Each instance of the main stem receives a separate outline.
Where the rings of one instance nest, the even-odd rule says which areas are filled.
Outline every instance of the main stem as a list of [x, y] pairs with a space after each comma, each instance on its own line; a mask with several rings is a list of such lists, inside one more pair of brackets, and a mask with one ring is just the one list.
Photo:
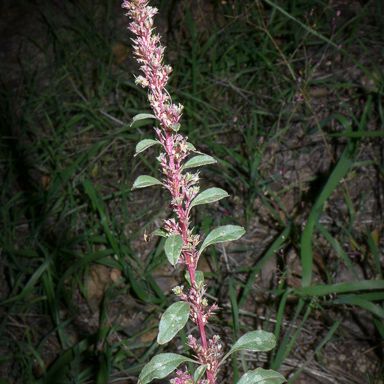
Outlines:
[[[173, 142], [171, 139], [172, 135], [167, 132], [167, 142], [166, 151], [170, 167], [175, 169], [175, 171], [172, 175], [172, 185], [174, 186], [173, 195], [174, 199], [180, 197], [180, 191], [179, 182], [181, 174], [181, 170], [180, 167], [175, 167], [176, 163], [173, 151]], [[184, 203], [180, 203], [175, 209], [178, 214], [179, 219], [179, 223], [184, 244], [188, 245], [188, 239], [189, 219], [186, 208], [181, 205]], [[203, 351], [203, 355], [206, 355], [208, 351], [208, 345], [205, 327], [201, 310], [197, 310], [197, 323], [200, 335], [201, 344]], [[197, 290], [198, 290], [196, 282], [196, 267], [197, 261], [191, 260], [191, 256], [189, 252], [184, 252], [184, 257], [190, 279], [191, 286]], [[207, 368], [206, 373], [209, 384], [215, 384], [215, 375], [211, 370]], [[180, 217], [183, 216], [184, 220]]]
[[[200, 335], [201, 343], [203, 349], [203, 353], [205, 356], [208, 350], [208, 346], [206, 334], [204, 321], [203, 320], [201, 311], [199, 310], [197, 314], [197, 323]], [[190, 275], [191, 286], [196, 288], [195, 271], [195, 270], [194, 266], [188, 265], [187, 270], [188, 268], [189, 277]], [[215, 374], [211, 370], [207, 368], [206, 373], [209, 384], [214, 384], [216, 380], [215, 379]]]
[[[208, 347], [206, 334], [205, 329], [205, 324], [204, 324], [202, 316], [201, 311], [198, 311], [197, 316], [197, 323], [199, 330], [202, 346], [204, 350], [205, 351], [206, 351]], [[188, 266], [188, 272], [190, 277], [191, 285], [196, 288], [195, 272], [194, 268], [190, 266]]]

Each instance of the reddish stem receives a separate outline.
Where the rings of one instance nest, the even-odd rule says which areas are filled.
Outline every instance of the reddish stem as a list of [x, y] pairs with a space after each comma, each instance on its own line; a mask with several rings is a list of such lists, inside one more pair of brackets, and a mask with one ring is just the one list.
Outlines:
[[[206, 351], [208, 347], [205, 329], [205, 325], [203, 321], [202, 315], [200, 309], [197, 314], [197, 322], [201, 339], [203, 350]], [[191, 284], [191, 286], [196, 287], [195, 273], [195, 269], [193, 265], [189, 265], [187, 266], [190, 278]]]

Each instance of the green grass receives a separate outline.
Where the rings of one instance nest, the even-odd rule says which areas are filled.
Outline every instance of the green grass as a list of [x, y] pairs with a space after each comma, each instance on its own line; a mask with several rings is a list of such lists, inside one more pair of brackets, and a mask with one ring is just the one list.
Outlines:
[[[205, 234], [213, 225], [237, 222], [248, 227], [246, 239], [230, 248], [214, 248], [207, 253], [209, 293], [224, 310], [212, 324], [227, 344], [249, 329], [260, 325], [274, 332], [279, 341], [274, 353], [255, 363], [238, 352], [225, 372], [228, 382], [235, 382], [247, 368], [264, 363], [286, 374], [291, 384], [304, 377], [309, 381], [306, 370], [314, 362], [321, 364], [326, 346], [340, 340], [358, 339], [346, 324], [346, 319], [364, 316], [374, 327], [364, 336], [378, 359], [383, 338], [383, 232], [381, 212], [384, 166], [380, 153], [384, 128], [383, 97], [383, 75], [376, 57], [377, 45], [383, 50], [382, 29], [383, 11], [379, 1], [371, 1], [332, 31], [333, 9], [317, 1], [269, 1], [209, 2], [213, 8], [191, 9], [186, 2], [158, 2], [164, 19], [171, 21], [167, 31], [168, 58], [174, 69], [169, 89], [174, 99], [185, 105], [182, 129], [198, 149], [219, 159], [219, 164], [202, 171], [202, 185], [226, 188], [232, 197], [218, 205], [197, 210], [194, 219], [196, 228]], [[149, 150], [150, 156], [132, 157], [137, 141], [154, 136], [149, 125], [130, 127], [131, 116], [149, 110], [144, 92], [134, 86], [135, 65], [131, 62], [128, 33], [121, 28], [121, 16], [113, 1], [86, 1], [36, 7], [46, 43], [26, 38], [45, 59], [35, 68], [30, 57], [20, 57], [22, 86], [17, 92], [7, 85], [7, 73], [1, 73], [0, 112], [2, 117], [1, 170], [1, 296], [0, 344], [4, 350], [0, 359], [0, 372], [5, 372], [4, 383], [110, 383], [134, 380], [144, 363], [160, 348], [152, 337], [160, 314], [173, 297], [161, 288], [179, 280], [181, 274], [166, 270], [161, 238], [143, 242], [143, 233], [150, 234], [168, 214], [166, 194], [158, 190], [131, 193], [131, 183], [141, 171], [156, 176], [155, 151]], [[293, 367], [287, 363], [306, 341], [307, 330], [320, 321], [322, 330], [316, 336], [304, 361]], [[119, 276], [109, 280], [94, 305], [90, 280], [100, 270]], [[351, 74], [353, 66], [374, 80], [374, 88], [366, 88]], [[126, 58], [118, 63], [113, 51], [119, 41], [127, 45], [120, 54]], [[374, 382], [380, 375], [380, 367], [364, 375], [364, 380]], [[370, 32], [360, 33], [364, 18], [369, 18]], [[326, 92], [325, 98], [315, 92]]]

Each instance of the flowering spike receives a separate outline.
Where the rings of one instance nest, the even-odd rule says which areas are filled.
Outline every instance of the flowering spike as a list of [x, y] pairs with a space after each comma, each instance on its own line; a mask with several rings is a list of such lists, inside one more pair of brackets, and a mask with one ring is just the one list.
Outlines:
[[[189, 317], [197, 326], [200, 335], [199, 340], [192, 335], [188, 336], [188, 344], [196, 356], [201, 368], [197, 375], [199, 384], [215, 384], [222, 351], [222, 347], [219, 336], [208, 338], [206, 334], [206, 324], [209, 318], [218, 308], [217, 304], [210, 305], [205, 296], [206, 290], [202, 274], [196, 270], [200, 254], [196, 249], [201, 239], [190, 227], [190, 211], [192, 206], [216, 201], [228, 195], [225, 191], [216, 188], [206, 191], [199, 195], [199, 173], [185, 172], [184, 170], [215, 163], [215, 159], [210, 156], [199, 153], [193, 145], [179, 132], [183, 106], [173, 103], [166, 87], [172, 67], [163, 64], [164, 50], [159, 37], [153, 30], [153, 17], [157, 14], [157, 9], [148, 5], [148, 0], [125, 0], [122, 5], [130, 19], [129, 29], [136, 36], [133, 40], [134, 55], [139, 63], [142, 74], [136, 77], [136, 84], [147, 89], [149, 102], [155, 118], [160, 125], [154, 129], [158, 141], [149, 140], [139, 143], [137, 152], [141, 152], [149, 146], [160, 143], [164, 151], [157, 158], [163, 174], [162, 184], [171, 194], [171, 207], [175, 217], [163, 221], [164, 234], [167, 238], [165, 245], [165, 252], [172, 265], [184, 264], [188, 273], [189, 290], [184, 292], [183, 287], [176, 287], [173, 291], [182, 302], [188, 303]], [[220, 228], [220, 233], [213, 232], [203, 244], [202, 248], [211, 244], [239, 238], [245, 232], [239, 227], [226, 226]], [[190, 384], [194, 382], [193, 377], [186, 371], [178, 370], [171, 384]], [[153, 364], [143, 368], [151, 373], [151, 377], [159, 377], [152, 373]], [[172, 368], [176, 369], [179, 358], [172, 360]], [[140, 114], [136, 119], [153, 117], [147, 114]], [[187, 161], [187, 157], [194, 152], [199, 154]], [[163, 367], [158, 366], [162, 373], [171, 373]], [[147, 182], [155, 183], [154, 179], [146, 179]], [[170, 332], [173, 337], [177, 332]]]

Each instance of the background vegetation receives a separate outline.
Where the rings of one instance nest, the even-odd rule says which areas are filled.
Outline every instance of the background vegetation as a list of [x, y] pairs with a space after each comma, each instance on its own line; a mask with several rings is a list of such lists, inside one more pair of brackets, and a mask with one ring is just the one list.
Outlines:
[[[157, 27], [167, 48], [167, 60], [174, 68], [170, 90], [171, 95], [186, 106], [182, 128], [196, 148], [217, 158], [220, 164], [202, 172], [203, 186], [220, 186], [231, 193], [231, 199], [199, 210], [194, 221], [203, 234], [215, 225], [236, 222], [248, 228], [245, 238], [234, 245], [211, 249], [199, 267], [209, 276], [209, 293], [223, 309], [208, 331], [220, 333], [228, 346], [240, 334], [260, 326], [275, 333], [280, 343], [272, 355], [237, 355], [223, 373], [226, 383], [234, 383], [246, 367], [266, 365], [280, 371], [293, 383], [383, 383], [384, 296], [383, 263], [384, 166], [383, 51], [384, 8], [380, 0], [362, 1], [247, 0], [239, 1], [166, 0], [154, 2], [161, 9]], [[159, 189], [130, 193], [131, 183], [142, 172], [156, 174], [156, 162], [133, 156], [135, 143], [151, 134], [151, 125], [130, 128], [131, 117], [148, 109], [144, 93], [134, 85], [134, 66], [125, 19], [118, 0], [44, 1], [2, 1], [1, 8], [1, 141], [0, 324], [0, 383], [134, 383], [142, 365], [160, 348], [155, 340], [158, 317], [173, 298], [167, 293], [183, 278], [179, 270], [168, 269], [160, 239], [150, 235], [169, 213], [166, 194]]]

